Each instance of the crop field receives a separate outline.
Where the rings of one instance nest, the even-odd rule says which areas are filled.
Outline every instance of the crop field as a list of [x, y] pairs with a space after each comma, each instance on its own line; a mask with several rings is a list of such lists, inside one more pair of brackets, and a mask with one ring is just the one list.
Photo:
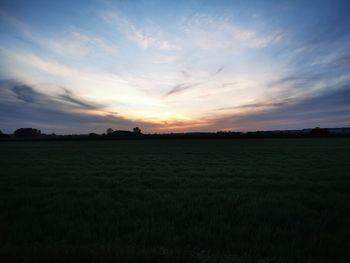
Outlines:
[[0, 262], [6, 262], [239, 262], [350, 262], [350, 138], [314, 138], [310, 139], [216, 139], [85, 141], [0, 142]]

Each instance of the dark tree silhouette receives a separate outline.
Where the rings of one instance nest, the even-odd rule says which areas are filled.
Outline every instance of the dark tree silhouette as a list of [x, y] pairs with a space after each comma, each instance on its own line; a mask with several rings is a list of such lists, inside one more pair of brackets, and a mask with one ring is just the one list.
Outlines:
[[114, 131], [112, 128], [108, 128], [106, 131], [107, 136], [108, 135], [111, 135]]
[[327, 128], [323, 128], [317, 127], [311, 130], [311, 135], [318, 136], [324, 136], [329, 135], [329, 130]]
[[142, 133], [140, 128], [139, 127], [135, 127], [134, 129], [133, 127], [133, 133], [139, 135], [143, 134]]
[[31, 128], [20, 128], [15, 131], [14, 134], [17, 137], [40, 137], [41, 135], [41, 131], [37, 129]]
[[0, 129], [0, 138], [8, 138], [11, 137], [7, 134], [4, 134]]

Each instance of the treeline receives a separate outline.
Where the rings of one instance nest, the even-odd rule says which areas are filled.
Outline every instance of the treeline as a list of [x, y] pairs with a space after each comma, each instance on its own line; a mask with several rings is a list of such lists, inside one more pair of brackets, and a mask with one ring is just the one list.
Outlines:
[[295, 138], [302, 137], [300, 138], [317, 137], [350, 137], [350, 128], [321, 128], [317, 127], [312, 129], [292, 130], [270, 131], [237, 132], [231, 131], [219, 131], [214, 133], [206, 132], [171, 133], [153, 134], [143, 134], [138, 126], [131, 131], [125, 130], [115, 130], [108, 128], [105, 133], [101, 134], [94, 133], [66, 135], [47, 134], [41, 133], [40, 130], [33, 128], [22, 128], [15, 130], [13, 134], [5, 134], [0, 131], [0, 139], [3, 140], [103, 140], [126, 139], [177, 139], [210, 138]]

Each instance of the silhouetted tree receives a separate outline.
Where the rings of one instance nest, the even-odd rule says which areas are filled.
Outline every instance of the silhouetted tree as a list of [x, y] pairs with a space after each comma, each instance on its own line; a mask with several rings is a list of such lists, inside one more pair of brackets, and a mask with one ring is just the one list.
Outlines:
[[108, 135], [111, 135], [114, 131], [112, 128], [108, 128], [106, 131], [107, 136]]
[[15, 131], [14, 134], [17, 137], [37, 137], [41, 136], [41, 131], [37, 129], [31, 128], [20, 128]]
[[140, 128], [139, 127], [135, 127], [134, 129], [133, 127], [133, 133], [139, 135], [143, 134], [142, 133]]
[[313, 129], [312, 129], [310, 133], [312, 134], [310, 135], [318, 136], [322, 136], [329, 135], [329, 130], [327, 128], [323, 128], [317, 127]]
[[8, 138], [11, 137], [7, 134], [5, 134], [0, 131], [0, 138]]

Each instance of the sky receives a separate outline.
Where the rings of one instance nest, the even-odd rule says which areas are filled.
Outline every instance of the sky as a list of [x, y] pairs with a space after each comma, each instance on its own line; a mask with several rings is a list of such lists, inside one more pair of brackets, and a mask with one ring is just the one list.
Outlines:
[[278, 130], [320, 127], [350, 127], [350, 2], [346, 0], [292, 0], [249, 1], [206, 0], [136, 0], [102, 1], [85, 0], [37, 1], [0, 0], [0, 130], [9, 133], [20, 127], [33, 127], [48, 133], [68, 134], [72, 133], [105, 132], [107, 128], [127, 130], [139, 125], [143, 132], [156, 133], [230, 130], [235, 131]]

